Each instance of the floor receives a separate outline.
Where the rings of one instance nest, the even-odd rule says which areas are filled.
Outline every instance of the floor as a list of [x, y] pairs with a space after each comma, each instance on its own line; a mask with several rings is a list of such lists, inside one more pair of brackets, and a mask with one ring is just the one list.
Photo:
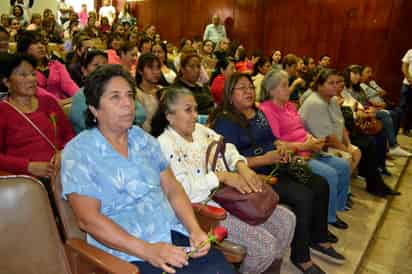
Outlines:
[[[343, 212], [339, 214], [350, 226], [349, 230], [340, 231], [330, 227], [331, 231], [339, 237], [339, 243], [334, 247], [347, 257], [345, 264], [339, 266], [328, 263], [314, 256], [311, 258], [329, 274], [412, 274], [412, 260], [408, 259], [412, 256], [412, 209], [412, 181], [412, 166], [406, 158], [399, 158], [393, 161], [396, 166], [389, 168], [393, 176], [385, 178], [386, 183], [402, 192], [401, 196], [390, 199], [375, 198], [364, 191], [364, 182], [355, 179], [352, 183], [353, 198], [355, 205], [351, 211]], [[282, 274], [296, 274], [301, 273], [290, 262], [286, 254], [282, 268]], [[399, 136], [400, 143], [406, 147], [412, 149], [412, 138]]]

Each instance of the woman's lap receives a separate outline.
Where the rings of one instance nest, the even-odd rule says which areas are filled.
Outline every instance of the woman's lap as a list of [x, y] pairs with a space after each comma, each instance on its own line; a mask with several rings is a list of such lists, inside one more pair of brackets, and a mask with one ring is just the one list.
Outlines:
[[[207, 255], [200, 258], [192, 259], [189, 260], [189, 265], [180, 269], [176, 268], [176, 274], [212, 274], [216, 273], [223, 274], [235, 274], [236, 272], [233, 266], [228, 263], [221, 252], [213, 248], [211, 248]], [[143, 261], [131, 262], [138, 266], [141, 273], [148, 274], [161, 274], [163, 270], [155, 267], [148, 263]], [[172, 231], [172, 236], [173, 244], [180, 246], [189, 246], [189, 239], [185, 236], [177, 232]]]

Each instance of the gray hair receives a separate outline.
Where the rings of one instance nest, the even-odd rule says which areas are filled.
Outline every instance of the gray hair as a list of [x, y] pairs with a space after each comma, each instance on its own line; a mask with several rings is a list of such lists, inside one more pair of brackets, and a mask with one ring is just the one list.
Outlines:
[[182, 96], [193, 96], [193, 93], [188, 89], [183, 87], [179, 87], [170, 86], [166, 88], [165, 88], [160, 99], [160, 106], [161, 107], [165, 114], [172, 113], [176, 110], [174, 107], [178, 99]]
[[273, 69], [271, 71], [267, 73], [262, 81], [261, 86], [261, 95], [262, 101], [268, 100], [272, 98], [271, 93], [272, 90], [278, 87], [281, 81], [285, 79], [288, 80], [289, 75], [288, 74], [285, 70]]

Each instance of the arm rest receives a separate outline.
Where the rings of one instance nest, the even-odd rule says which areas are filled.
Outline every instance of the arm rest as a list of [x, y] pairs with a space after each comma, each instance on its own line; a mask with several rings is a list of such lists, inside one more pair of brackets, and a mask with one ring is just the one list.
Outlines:
[[5, 176], [12, 175], [12, 174], [6, 171], [0, 170], [0, 176]]
[[215, 207], [206, 205], [199, 203], [193, 203], [192, 206], [194, 210], [197, 220], [201, 228], [206, 232], [208, 232], [213, 228], [218, 225], [219, 221], [224, 220], [226, 217], [226, 211], [222, 208]]
[[201, 204], [203, 203], [193, 203], [192, 206], [197, 216], [200, 217], [209, 218], [217, 220], [224, 220], [226, 217], [226, 211], [222, 208]]
[[70, 239], [66, 241], [66, 245], [69, 250], [79, 254], [79, 255], [90, 264], [94, 265], [108, 273], [115, 274], [138, 274], [139, 272], [138, 268], [134, 265], [122, 260], [107, 253], [88, 244], [82, 240], [78, 239]]
[[215, 245], [216, 249], [220, 250], [224, 255], [227, 261], [231, 263], [241, 263], [246, 255], [246, 247], [243, 246], [232, 242], [228, 240], [225, 240]]

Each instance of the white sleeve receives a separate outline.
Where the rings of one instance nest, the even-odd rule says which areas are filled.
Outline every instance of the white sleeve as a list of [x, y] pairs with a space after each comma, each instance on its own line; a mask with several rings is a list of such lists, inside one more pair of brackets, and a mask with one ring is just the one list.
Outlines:
[[412, 59], [412, 49], [408, 50], [407, 52], [402, 59], [402, 62], [405, 63], [409, 64], [411, 59]]
[[186, 161], [185, 158], [179, 158], [175, 152], [175, 144], [171, 140], [167, 133], [161, 135], [158, 139], [159, 142], [164, 155], [170, 162], [170, 166], [177, 180], [183, 187], [190, 200], [195, 203], [205, 201], [213, 189], [219, 186], [219, 181], [215, 173], [211, 172], [205, 174], [203, 167], [197, 166], [193, 163]]

